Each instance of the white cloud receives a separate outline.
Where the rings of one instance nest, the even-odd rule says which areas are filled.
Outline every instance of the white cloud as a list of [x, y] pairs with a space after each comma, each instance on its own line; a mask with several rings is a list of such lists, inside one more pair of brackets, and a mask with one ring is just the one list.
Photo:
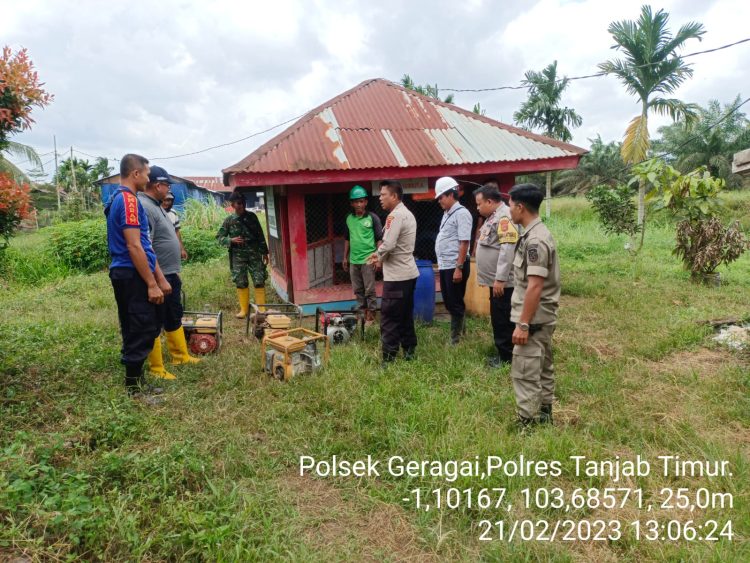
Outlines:
[[[436, 83], [442, 87], [471, 88], [518, 84], [527, 69], [540, 69], [557, 59], [560, 71], [570, 76], [595, 72], [597, 63], [616, 55], [606, 26], [614, 19], [637, 19], [642, 0], [623, 0], [619, 2], [546, 0], [530, 3], [519, 0], [497, 2], [413, 1], [298, 0], [197, 2], [185, 0], [96, 2], [92, 0], [70, 3], [35, 0], [0, 0], [0, 36], [14, 48], [27, 47], [42, 79], [56, 98], [46, 110], [35, 111], [35, 127], [16, 139], [48, 152], [55, 133], [61, 150], [72, 145], [85, 152], [115, 157], [132, 150], [154, 157], [179, 154], [238, 139], [305, 112], [367, 78], [382, 77], [397, 80], [407, 72], [418, 82]], [[574, 142], [587, 147], [586, 139], [600, 133], [605, 140], [618, 139], [639, 107], [613, 77], [571, 82], [564, 101], [584, 116], [584, 125], [575, 132]], [[687, 52], [711, 47], [749, 36], [750, 2], [734, 0], [699, 3], [688, 0], [665, 0], [659, 5], [670, 12], [672, 29], [693, 18], [704, 23], [708, 33], [702, 43], [690, 42]], [[684, 99], [704, 104], [712, 97], [726, 103], [750, 84], [746, 61], [750, 43], [720, 52], [693, 58], [696, 76], [677, 93]], [[215, 175], [279, 132], [280, 128], [236, 145], [197, 155], [163, 162], [176, 175]], [[469, 109], [479, 101], [491, 117], [508, 122], [526, 94], [522, 91], [457, 93], [456, 102]], [[652, 120], [652, 135], [665, 119]]]

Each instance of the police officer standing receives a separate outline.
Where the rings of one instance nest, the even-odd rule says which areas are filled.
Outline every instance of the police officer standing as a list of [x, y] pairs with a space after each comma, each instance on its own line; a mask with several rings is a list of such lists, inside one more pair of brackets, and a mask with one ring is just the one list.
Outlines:
[[112, 260], [109, 273], [117, 305], [122, 338], [121, 362], [125, 367], [125, 385], [130, 395], [135, 395], [143, 383], [143, 364], [162, 328], [162, 323], [160, 306], [172, 290], [160, 268], [149, 238], [147, 215], [135, 195], [147, 186], [149, 178], [148, 160], [141, 156], [127, 153], [120, 162], [120, 185], [110, 199], [104, 210], [107, 222], [107, 241]]
[[380, 183], [380, 202], [383, 209], [389, 212], [384, 226], [382, 242], [375, 253], [370, 256], [368, 263], [382, 266], [384, 279], [381, 304], [381, 336], [383, 365], [394, 361], [400, 347], [404, 349], [404, 358], [408, 360], [413, 359], [417, 343], [413, 317], [414, 291], [419, 273], [413, 254], [415, 245], [417, 225], [415, 217], [402, 202], [403, 189], [399, 181], [387, 180]]
[[514, 346], [511, 373], [518, 411], [519, 423], [523, 428], [536, 421], [537, 414], [541, 423], [552, 423], [552, 403], [554, 399], [555, 382], [552, 349], [552, 336], [555, 329], [561, 289], [559, 262], [555, 242], [551, 234], [537, 214], [545, 195], [535, 184], [521, 184], [513, 187], [510, 192], [510, 214], [513, 222], [524, 227], [517, 245], [513, 262], [515, 289], [512, 298], [511, 320], [517, 324], [512, 336]]
[[[200, 360], [189, 355], [182, 323], [183, 308], [181, 298], [182, 282], [180, 276], [182, 247], [175, 226], [161, 205], [168, 192], [172, 182], [166, 170], [158, 166], [150, 166], [149, 182], [144, 191], [137, 196], [147, 215], [150, 239], [163, 273], [172, 288], [172, 293], [165, 297], [163, 308], [163, 323], [172, 364], [198, 363]], [[152, 350], [148, 357], [150, 374], [156, 377], [169, 380], [175, 379], [174, 375], [166, 370], [162, 357], [161, 337], [157, 336]]]
[[466, 289], [466, 284], [470, 274], [470, 262], [467, 258], [472, 232], [473, 219], [470, 212], [458, 202], [459, 185], [452, 177], [442, 177], [437, 180], [435, 187], [435, 197], [444, 212], [435, 244], [435, 250], [438, 262], [440, 286], [444, 304], [451, 316], [451, 327], [450, 342], [454, 345], [458, 343], [464, 328], [465, 308], [464, 298]]
[[229, 199], [236, 214], [229, 216], [224, 222], [217, 234], [217, 238], [220, 244], [229, 248], [229, 256], [232, 279], [237, 289], [240, 310], [235, 318], [244, 318], [248, 315], [250, 297], [249, 292], [248, 271], [252, 278], [255, 290], [255, 304], [262, 304], [266, 303], [265, 288], [265, 283], [267, 275], [266, 266], [269, 260], [267, 243], [260, 223], [256, 215], [246, 210], [246, 204], [244, 196], [238, 192], [233, 192]]
[[511, 302], [513, 291], [513, 262], [516, 244], [519, 238], [517, 227], [511, 222], [509, 209], [503, 202], [499, 190], [494, 186], [487, 184], [474, 191], [478, 212], [484, 219], [477, 241], [476, 250], [477, 282], [481, 286], [489, 288], [490, 312], [493, 334], [497, 355], [488, 360], [490, 367], [498, 367], [504, 363], [510, 364], [513, 356], [512, 334], [515, 326], [510, 320]]

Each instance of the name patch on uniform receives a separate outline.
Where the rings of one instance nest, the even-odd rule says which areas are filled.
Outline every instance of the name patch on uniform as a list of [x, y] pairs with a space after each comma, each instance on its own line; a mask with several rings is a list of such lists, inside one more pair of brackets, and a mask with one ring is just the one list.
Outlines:
[[123, 191], [125, 219], [125, 224], [129, 226], [140, 226], [138, 215], [137, 199], [132, 193]]
[[517, 244], [519, 236], [517, 230], [511, 221], [506, 217], [503, 217], [499, 220], [497, 233], [500, 244]]
[[537, 245], [529, 245], [527, 249], [527, 251], [528, 261], [534, 263], [538, 261], [539, 257], [537, 247]]

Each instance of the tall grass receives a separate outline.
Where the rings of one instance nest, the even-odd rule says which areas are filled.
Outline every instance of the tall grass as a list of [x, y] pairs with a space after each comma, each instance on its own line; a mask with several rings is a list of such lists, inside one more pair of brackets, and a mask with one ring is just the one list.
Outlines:
[[194, 227], [202, 230], [215, 231], [219, 228], [227, 216], [227, 213], [224, 208], [218, 205], [212, 200], [208, 203], [203, 203], [189, 198], [185, 203], [185, 207], [180, 219], [182, 226]]

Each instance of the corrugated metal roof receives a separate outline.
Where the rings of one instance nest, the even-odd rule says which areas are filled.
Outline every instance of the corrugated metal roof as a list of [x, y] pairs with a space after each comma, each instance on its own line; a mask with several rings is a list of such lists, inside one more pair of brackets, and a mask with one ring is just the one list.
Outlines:
[[198, 177], [185, 177], [185, 179], [194, 183], [198, 186], [214, 191], [221, 192], [231, 192], [233, 188], [224, 185], [221, 177], [209, 176], [202, 176]]
[[584, 149], [525, 131], [424, 96], [381, 78], [366, 81], [320, 106], [236, 164], [222, 171], [226, 174], [368, 169], [373, 168], [431, 166], [533, 160], [573, 156], [585, 153]]

